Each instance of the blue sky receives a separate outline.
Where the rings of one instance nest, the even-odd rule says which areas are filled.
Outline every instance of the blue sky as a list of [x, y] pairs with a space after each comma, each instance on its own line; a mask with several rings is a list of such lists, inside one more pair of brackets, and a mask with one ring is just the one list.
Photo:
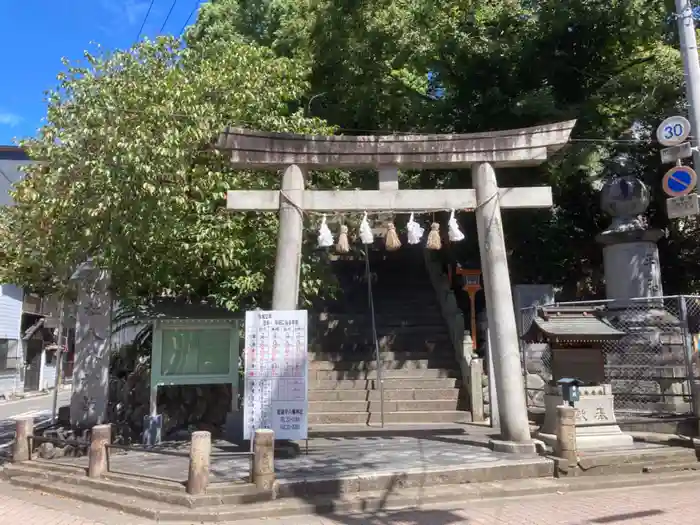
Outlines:
[[[0, 81], [0, 145], [13, 144], [13, 138], [34, 135], [45, 114], [44, 91], [55, 86], [57, 73], [62, 69], [61, 58], [80, 59], [84, 50], [94, 49], [90, 42], [96, 42], [109, 49], [128, 47], [135, 41], [151, 0], [0, 0], [0, 47], [2, 54]], [[178, 34], [198, 0], [177, 0], [163, 32], [165, 34]], [[155, 0], [142, 35], [152, 37], [158, 34], [174, 0]]]

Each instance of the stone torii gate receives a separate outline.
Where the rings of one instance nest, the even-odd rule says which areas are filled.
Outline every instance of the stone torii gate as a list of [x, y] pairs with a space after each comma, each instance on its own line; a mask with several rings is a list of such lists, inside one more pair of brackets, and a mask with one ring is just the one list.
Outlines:
[[[514, 452], [533, 452], [534, 448], [529, 429], [518, 339], [500, 208], [547, 208], [553, 206], [551, 187], [498, 188], [495, 169], [539, 165], [568, 142], [575, 120], [543, 126], [487, 133], [443, 135], [320, 136], [259, 132], [228, 127], [219, 137], [217, 149], [230, 151], [231, 166], [250, 169], [284, 170], [280, 190], [235, 190], [227, 193], [227, 209], [241, 211], [279, 211], [280, 222], [275, 267], [272, 309], [293, 310], [297, 308], [303, 233], [302, 210], [317, 212], [359, 212], [368, 211], [401, 212], [475, 209], [488, 317], [490, 321], [491, 343], [500, 419], [501, 438], [491, 443], [495, 449]], [[324, 168], [375, 169], [379, 170], [379, 190], [314, 191], [304, 189], [305, 171]], [[473, 189], [449, 190], [400, 190], [398, 183], [398, 169], [454, 168], [471, 167]]]

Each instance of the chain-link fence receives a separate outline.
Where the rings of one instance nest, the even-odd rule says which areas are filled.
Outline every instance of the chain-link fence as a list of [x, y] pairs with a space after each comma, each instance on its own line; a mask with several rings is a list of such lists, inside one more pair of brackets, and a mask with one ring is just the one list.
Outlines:
[[[692, 385], [698, 374], [698, 341], [700, 337], [700, 296], [674, 296], [636, 299], [621, 301], [600, 301], [557, 303], [552, 306], [573, 314], [557, 318], [560, 326], [568, 332], [571, 341], [561, 340], [568, 347], [566, 371], [558, 367], [553, 358], [552, 344], [548, 342], [535, 343], [521, 340], [521, 354], [528, 409], [543, 409], [546, 385], [555, 382], [562, 375], [573, 377], [584, 373], [590, 376], [594, 368], [600, 376], [597, 382], [612, 385], [616, 412], [622, 417], [684, 415], [693, 412]], [[618, 334], [614, 337], [598, 337], [586, 332], [584, 321], [592, 315], [601, 318]], [[529, 332], [541, 306], [521, 309], [520, 322], [520, 336]]]

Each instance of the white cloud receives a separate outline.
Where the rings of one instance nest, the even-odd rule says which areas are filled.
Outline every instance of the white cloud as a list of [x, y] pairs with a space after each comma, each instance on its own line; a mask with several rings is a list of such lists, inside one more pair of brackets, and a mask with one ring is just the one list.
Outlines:
[[[140, 25], [142, 22], [150, 5], [150, 1], [144, 0], [127, 0], [123, 2], [118, 2], [114, 0], [101, 0], [102, 7], [116, 18], [115, 22], [124, 22], [130, 26]], [[157, 10], [153, 9], [151, 15]]]
[[5, 112], [0, 110], [0, 125], [5, 125], [11, 127], [16, 126], [21, 123], [23, 119], [19, 115], [9, 112]]

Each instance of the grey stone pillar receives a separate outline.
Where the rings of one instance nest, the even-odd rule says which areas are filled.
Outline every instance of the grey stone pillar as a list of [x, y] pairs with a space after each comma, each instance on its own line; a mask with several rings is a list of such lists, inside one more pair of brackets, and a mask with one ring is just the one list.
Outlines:
[[657, 241], [663, 236], [663, 232], [657, 229], [651, 230], [636, 229], [625, 231], [609, 230], [597, 236], [597, 240], [603, 247], [604, 269], [605, 277], [606, 297], [617, 301], [616, 308], [627, 304], [625, 300], [632, 298], [649, 297], [659, 297], [663, 295], [661, 276], [661, 271]]
[[629, 306], [631, 298], [662, 297], [661, 271], [657, 243], [664, 233], [660, 230], [648, 230], [642, 217], [650, 203], [650, 191], [646, 185], [631, 175], [607, 180], [601, 191], [601, 209], [612, 218], [612, 225], [596, 237], [597, 242], [603, 246], [604, 267], [607, 299], [615, 300], [613, 308]]
[[304, 186], [304, 172], [298, 165], [290, 165], [284, 172], [281, 185], [279, 220], [279, 225], [273, 291], [272, 310], [296, 310], [298, 301], [303, 234], [303, 211], [297, 208], [289, 200], [293, 199], [297, 202], [302, 202]]
[[476, 216], [490, 336], [490, 351], [493, 355], [493, 370], [491, 376], [495, 379], [499, 413], [501, 440], [491, 442], [494, 449], [515, 452], [534, 452], [535, 448], [530, 434], [520, 356], [519, 345], [502, 223], [495, 169], [487, 162], [472, 166], [472, 178], [477, 200]]
[[[606, 298], [613, 300], [607, 307], [612, 325], [628, 334], [605, 352], [606, 365], [613, 367], [625, 365], [648, 371], [657, 378], [658, 392], [661, 396], [661, 410], [679, 413], [686, 413], [690, 408], [684, 397], [687, 353], [681, 325], [685, 322], [682, 305], [678, 302], [664, 305], [660, 263], [657, 242], [664, 234], [660, 229], [648, 229], [643, 215], [651, 202], [651, 192], [644, 183], [633, 176], [623, 176], [607, 180], [601, 190], [601, 209], [612, 218], [611, 226], [596, 237], [596, 241], [603, 246]], [[617, 382], [624, 378], [612, 376], [608, 380], [614, 388], [624, 391], [626, 387]], [[616, 406], [625, 409], [623, 396], [619, 396]], [[633, 401], [632, 405], [635, 410], [641, 402]], [[637, 355], [631, 362], [629, 354]]]
[[481, 422], [485, 420], [484, 410], [483, 387], [483, 359], [471, 359], [469, 368], [470, 374], [470, 380], [469, 384], [470, 390], [470, 403], [472, 415], [472, 421], [477, 422]]
[[106, 422], [107, 417], [109, 360], [111, 332], [111, 311], [110, 276], [108, 271], [94, 267], [89, 263], [81, 269], [77, 278], [79, 287], [76, 311], [75, 355], [70, 413], [71, 425], [77, 428], [86, 429]]

